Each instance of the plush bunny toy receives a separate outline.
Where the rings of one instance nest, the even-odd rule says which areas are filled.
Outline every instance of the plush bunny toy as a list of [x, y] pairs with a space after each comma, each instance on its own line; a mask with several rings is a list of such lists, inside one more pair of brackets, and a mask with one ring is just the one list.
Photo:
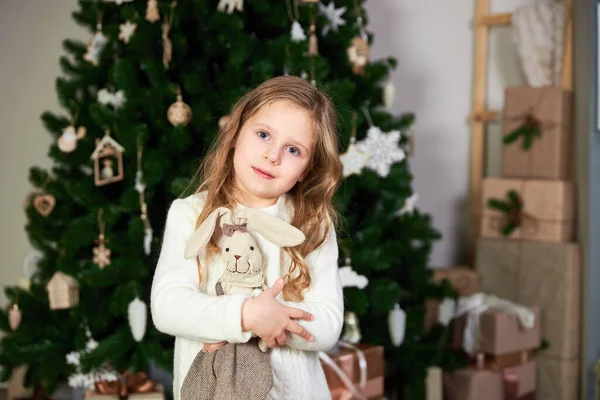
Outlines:
[[[208, 216], [189, 239], [185, 251], [185, 259], [195, 258], [206, 245], [215, 232], [216, 227], [220, 226], [220, 234], [217, 239], [226, 268], [214, 287], [218, 296], [234, 293], [247, 293], [257, 296], [266, 288], [264, 271], [263, 258], [256, 240], [251, 231], [255, 231], [271, 242], [279, 246], [294, 246], [302, 243], [305, 239], [304, 233], [282, 220], [255, 209], [246, 208], [234, 213], [224, 207], [219, 207]], [[242, 398], [251, 400], [266, 399], [273, 384], [273, 379], [270, 363], [266, 353], [267, 347], [263, 339], [259, 339], [257, 344], [255, 340], [244, 343], [233, 344], [227, 343], [214, 353], [198, 352], [184, 380], [181, 391], [181, 400], [212, 399], [222, 400]]]

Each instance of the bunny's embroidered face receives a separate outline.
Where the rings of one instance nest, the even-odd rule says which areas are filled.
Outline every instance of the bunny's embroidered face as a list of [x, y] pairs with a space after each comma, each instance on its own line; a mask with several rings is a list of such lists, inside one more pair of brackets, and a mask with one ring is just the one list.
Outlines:
[[222, 229], [223, 234], [222, 239], [222, 253], [226, 261], [226, 267], [229, 272], [239, 274], [256, 275], [260, 273], [263, 260], [262, 255], [255, 240], [247, 230], [245, 224], [239, 225], [235, 225], [223, 224]]

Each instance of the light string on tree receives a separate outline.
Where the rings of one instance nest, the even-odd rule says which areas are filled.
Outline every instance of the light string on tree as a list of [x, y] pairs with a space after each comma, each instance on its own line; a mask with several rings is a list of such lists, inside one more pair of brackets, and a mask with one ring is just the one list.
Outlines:
[[140, 138], [138, 135], [137, 146], [137, 168], [135, 182], [135, 189], [139, 194], [139, 199], [141, 212], [140, 216], [144, 225], [144, 234], [143, 247], [145, 255], [149, 255], [151, 251], [151, 246], [153, 231], [149, 219], [147, 209], [147, 204], [145, 200], [145, 192], [146, 186], [143, 177], [142, 164], [143, 146]]

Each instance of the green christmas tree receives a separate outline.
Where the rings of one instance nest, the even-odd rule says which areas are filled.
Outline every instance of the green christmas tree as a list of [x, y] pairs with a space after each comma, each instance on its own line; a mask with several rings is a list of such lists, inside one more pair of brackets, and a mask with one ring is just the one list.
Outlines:
[[[396, 64], [396, 59], [370, 60], [367, 48], [374, 38], [366, 29], [368, 20], [361, 0], [338, 0], [327, 5], [309, 0], [246, 0], [201, 0], [171, 1], [80, 0], [73, 20], [90, 29], [90, 43], [64, 40], [66, 55], [59, 60], [64, 73], [55, 83], [63, 114], [43, 113], [42, 122], [55, 140], [48, 153], [54, 164], [50, 171], [32, 167], [29, 178], [36, 191], [28, 203], [26, 228], [31, 244], [42, 254], [28, 288], [10, 287], [5, 290], [14, 311], [0, 311], [2, 381], [7, 380], [14, 368], [27, 364], [26, 384], [51, 393], [60, 382], [85, 383], [84, 375], [92, 370], [97, 376], [112, 371], [146, 371], [150, 363], [172, 370], [173, 339], [158, 332], [152, 325], [146, 306], [169, 203], [198, 184], [192, 180], [200, 160], [217, 134], [219, 122], [239, 97], [270, 77], [288, 73], [309, 80], [330, 95], [338, 108], [345, 176], [335, 202], [346, 223], [339, 232], [340, 266], [350, 265], [356, 273], [369, 279], [366, 288], [345, 287], [346, 308], [359, 316], [363, 342], [385, 345], [389, 380], [401, 383], [403, 398], [422, 399], [427, 366], [454, 367], [457, 360], [445, 347], [446, 329], [440, 325], [424, 332], [425, 299], [455, 296], [449, 285], [433, 285], [427, 264], [433, 241], [440, 237], [427, 216], [415, 209], [407, 152], [414, 115], [393, 116], [383, 104], [384, 92], [389, 96], [389, 77]], [[407, 313], [403, 345], [393, 345], [387, 318], [396, 305]], [[8, 321], [20, 312], [21, 323], [14, 329]], [[70, 285], [78, 294], [65, 292], [61, 285]], [[65, 307], [53, 303], [56, 299], [67, 303]], [[129, 324], [130, 312], [137, 323]]]

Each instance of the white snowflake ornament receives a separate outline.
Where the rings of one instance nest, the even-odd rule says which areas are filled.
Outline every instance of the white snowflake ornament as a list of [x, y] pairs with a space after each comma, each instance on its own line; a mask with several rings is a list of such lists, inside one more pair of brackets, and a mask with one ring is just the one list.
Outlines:
[[342, 7], [337, 9], [336, 10], [334, 2], [330, 2], [328, 7], [321, 3], [318, 4], [319, 10], [319, 14], [324, 16], [328, 19], [328, 23], [323, 27], [322, 31], [322, 35], [326, 36], [329, 31], [337, 32], [340, 25], [345, 25], [345, 21], [342, 17], [346, 10], [346, 7]]
[[391, 167], [394, 163], [403, 161], [406, 157], [404, 150], [399, 145], [400, 133], [397, 129], [384, 134], [379, 127], [371, 126], [367, 133], [367, 137], [356, 144], [358, 150], [363, 153], [371, 155], [366, 163], [366, 167], [378, 173], [381, 177], [385, 178], [389, 175]]
[[294, 21], [292, 25], [291, 32], [291, 40], [294, 42], [298, 43], [306, 40], [306, 35], [301, 25], [298, 21]]
[[98, 102], [104, 105], [112, 105], [116, 109], [120, 109], [124, 104], [126, 100], [123, 90], [119, 90], [111, 93], [108, 89], [104, 88], [97, 91], [97, 98]]
[[363, 168], [367, 162], [371, 155], [361, 153], [357, 148], [355, 144], [355, 138], [352, 136], [350, 144], [347, 151], [340, 156], [340, 160], [343, 166], [343, 176], [347, 177], [353, 174], [360, 174]]
[[133, 35], [137, 28], [137, 24], [133, 23], [129, 21], [127, 21], [124, 23], [119, 25], [120, 32], [118, 38], [124, 42], [124, 43], [128, 44], [132, 35]]

